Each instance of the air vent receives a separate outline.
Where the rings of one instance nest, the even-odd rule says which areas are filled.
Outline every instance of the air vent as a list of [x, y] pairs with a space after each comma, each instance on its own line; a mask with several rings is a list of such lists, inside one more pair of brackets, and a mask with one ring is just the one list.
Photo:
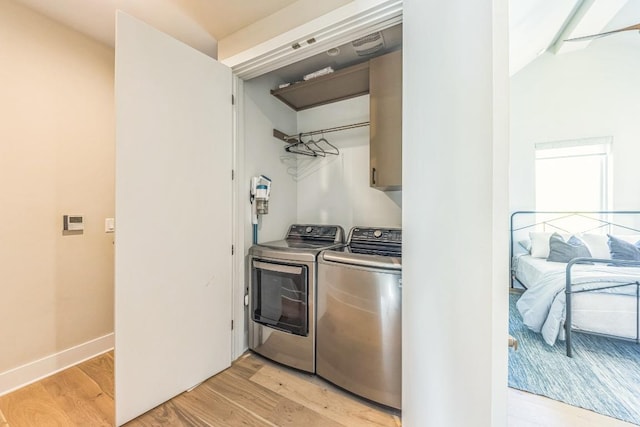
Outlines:
[[358, 56], [367, 56], [372, 54], [376, 52], [385, 47], [384, 39], [381, 32], [376, 32], [363, 37], [353, 41], [352, 44]]

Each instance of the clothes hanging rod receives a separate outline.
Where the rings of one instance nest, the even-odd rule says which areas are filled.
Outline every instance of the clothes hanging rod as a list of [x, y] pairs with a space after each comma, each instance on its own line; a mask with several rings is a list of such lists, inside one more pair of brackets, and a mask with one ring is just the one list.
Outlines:
[[273, 136], [285, 142], [292, 143], [298, 142], [301, 137], [311, 136], [316, 135], [346, 130], [358, 128], [371, 125], [369, 121], [346, 125], [325, 129], [300, 133], [295, 135], [288, 135], [276, 129], [273, 130]]

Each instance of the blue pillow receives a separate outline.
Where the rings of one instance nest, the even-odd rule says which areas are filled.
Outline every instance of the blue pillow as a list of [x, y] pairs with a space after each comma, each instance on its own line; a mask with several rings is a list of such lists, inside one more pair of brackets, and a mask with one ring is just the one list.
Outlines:
[[565, 242], [562, 236], [557, 233], [553, 233], [549, 240], [550, 252], [547, 261], [560, 262], [568, 262], [575, 258], [585, 257], [590, 258], [592, 257], [590, 252], [586, 245], [579, 239], [574, 236], [572, 236]]
[[608, 235], [608, 243], [612, 259], [621, 260], [640, 261], [640, 240], [635, 245], [624, 240]]

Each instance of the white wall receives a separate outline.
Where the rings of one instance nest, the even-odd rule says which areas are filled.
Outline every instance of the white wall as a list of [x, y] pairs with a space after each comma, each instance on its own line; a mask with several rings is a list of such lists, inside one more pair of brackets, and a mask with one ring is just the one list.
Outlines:
[[[280, 159], [285, 153], [284, 142], [272, 136], [274, 128], [291, 135], [296, 133], [296, 113], [270, 94], [270, 90], [276, 87], [279, 82], [271, 75], [264, 76], [244, 82], [244, 123], [244, 138], [245, 142], [244, 151], [245, 164], [240, 189], [240, 198], [244, 194], [249, 198], [250, 180], [252, 176], [263, 174], [273, 180], [269, 207], [269, 214], [261, 216], [259, 230], [259, 242], [264, 242], [282, 239], [290, 224], [296, 222], [297, 198], [296, 182], [287, 172], [287, 165]], [[251, 245], [250, 207], [248, 204], [244, 212], [239, 213], [245, 220], [245, 243], [247, 250]]]
[[507, 190], [507, 92], [508, 88], [507, 35], [507, 0], [497, 0], [432, 2], [404, 0], [403, 181], [403, 422], [407, 427], [430, 426], [506, 426], [507, 285], [508, 281]]
[[613, 210], [636, 209], [640, 208], [640, 181], [637, 176], [640, 147], [638, 140], [640, 133], [640, 72], [640, 57], [636, 46], [620, 44], [618, 40], [611, 37], [594, 43], [586, 49], [561, 55], [545, 54], [511, 78], [511, 155], [510, 190], [512, 210], [535, 209], [535, 162], [534, 143], [539, 142], [601, 136], [613, 136], [612, 150], [613, 160]]
[[280, 157], [284, 154], [283, 142], [272, 136], [274, 128], [289, 134], [296, 133], [296, 113], [270, 94], [270, 90], [276, 87], [279, 82], [273, 76], [265, 75], [261, 77], [240, 83], [238, 96], [240, 101], [239, 105], [244, 116], [238, 126], [239, 145], [236, 155], [239, 159], [236, 175], [239, 202], [237, 215], [239, 224], [238, 237], [241, 247], [237, 248], [234, 264], [238, 278], [234, 282], [234, 321], [238, 329], [244, 332], [243, 338], [234, 335], [234, 355], [239, 356], [248, 346], [248, 331], [246, 327], [248, 316], [244, 302], [244, 296], [248, 291], [250, 269], [247, 260], [248, 251], [252, 244], [251, 206], [249, 202], [250, 182], [251, 177], [262, 174], [267, 176], [273, 180], [272, 189], [269, 205], [269, 214], [260, 216], [258, 242], [264, 242], [282, 239], [289, 225], [296, 222], [297, 196], [296, 182], [287, 173], [287, 168]]
[[[378, 226], [401, 227], [401, 191], [385, 192], [371, 188], [369, 184], [369, 126], [355, 129], [325, 134], [326, 138], [339, 149], [340, 155], [315, 158], [298, 155], [297, 192], [297, 223], [312, 223], [335, 224], [343, 226], [347, 233], [352, 226]], [[362, 122], [369, 120], [369, 95], [351, 99], [298, 112], [298, 131], [302, 132], [316, 130]]]

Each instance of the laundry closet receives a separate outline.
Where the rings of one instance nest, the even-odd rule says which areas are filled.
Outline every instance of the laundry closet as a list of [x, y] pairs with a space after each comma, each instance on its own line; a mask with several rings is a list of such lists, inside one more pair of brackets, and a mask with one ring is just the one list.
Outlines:
[[[317, 375], [364, 398], [399, 410], [401, 406], [401, 288], [402, 88], [402, 28], [399, 24], [336, 47], [253, 80], [244, 83], [245, 173], [245, 182], [251, 182], [252, 207], [251, 242], [247, 260], [249, 274], [244, 277], [248, 288], [248, 341], [250, 350], [284, 365]], [[267, 146], [253, 149], [257, 143]]]

